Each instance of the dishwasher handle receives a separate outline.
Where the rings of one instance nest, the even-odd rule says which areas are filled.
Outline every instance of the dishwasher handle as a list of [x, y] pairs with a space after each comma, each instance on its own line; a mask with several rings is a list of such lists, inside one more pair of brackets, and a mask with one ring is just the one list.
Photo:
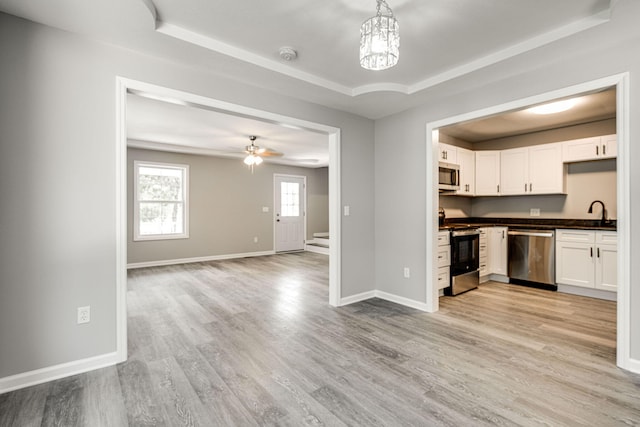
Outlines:
[[507, 235], [520, 236], [525, 236], [542, 237], [553, 238], [555, 234], [551, 231], [547, 232], [543, 231], [521, 231], [509, 230]]

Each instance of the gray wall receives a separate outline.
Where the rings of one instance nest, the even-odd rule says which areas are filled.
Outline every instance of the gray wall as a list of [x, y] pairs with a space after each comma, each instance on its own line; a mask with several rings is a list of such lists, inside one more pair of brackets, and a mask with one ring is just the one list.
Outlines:
[[[608, 218], [617, 218], [617, 187], [616, 160], [601, 160], [598, 161], [567, 164], [566, 187], [566, 195], [509, 196], [472, 198], [455, 196], [440, 196], [440, 206], [444, 207], [449, 218], [464, 217], [501, 217], [530, 218], [530, 208], [537, 208], [541, 210], [540, 218], [599, 219], [600, 207], [597, 206], [594, 214], [587, 214], [588, 207], [593, 200], [599, 199], [605, 203], [608, 213]], [[536, 145], [587, 137], [616, 134], [615, 118], [580, 125], [481, 142], [472, 144], [473, 150], [497, 150]], [[468, 147], [463, 141], [453, 140], [452, 145]]]
[[[375, 170], [376, 288], [418, 301], [426, 301], [425, 276], [427, 254], [425, 234], [425, 209], [437, 209], [426, 202], [426, 171], [432, 167], [426, 164], [425, 124], [447, 118], [627, 71], [632, 82], [640, 77], [640, 56], [636, 54], [640, 43], [640, 28], [637, 24], [637, 18], [640, 14], [640, 1], [621, 0], [617, 2], [610, 22], [431, 88], [420, 94], [422, 104], [401, 113], [376, 121], [375, 134], [376, 166]], [[640, 168], [632, 166], [640, 162], [640, 152], [637, 141], [640, 130], [640, 121], [636, 120], [640, 106], [640, 85], [631, 85], [630, 90], [630, 175], [631, 211], [630, 223], [631, 260], [640, 258], [640, 190]], [[634, 262], [631, 268], [631, 356], [640, 359], [640, 303], [640, 264]], [[412, 267], [412, 278], [402, 279], [402, 266]]]
[[566, 195], [509, 196], [495, 197], [479, 197], [473, 199], [471, 216], [478, 217], [501, 217], [530, 218], [530, 208], [540, 208], [540, 218], [585, 219], [599, 219], [601, 210], [599, 205], [595, 207], [594, 214], [587, 213], [590, 203], [594, 200], [600, 200], [605, 203], [609, 218], [617, 218], [616, 175], [616, 160], [604, 160], [569, 164], [566, 180]]
[[[2, 237], [0, 260], [0, 378], [116, 351], [116, 147], [116, 76], [121, 76], [339, 128], [341, 132], [341, 202], [351, 206], [351, 216], [342, 220], [342, 297], [373, 290], [374, 250], [373, 160], [374, 122], [357, 116], [286, 97], [215, 75], [215, 67], [205, 70], [102, 43], [0, 13], [0, 127], [2, 131], [0, 149], [0, 230]], [[76, 326], [76, 307], [92, 305], [91, 324]]]
[[[254, 168], [253, 175], [241, 159], [231, 159], [128, 148], [128, 263], [133, 263], [221, 255], [268, 251], [273, 250], [273, 173], [307, 176], [307, 239], [311, 239], [313, 232], [329, 231], [328, 210], [328, 168], [307, 168], [277, 165], [266, 162]], [[141, 160], [189, 165], [189, 238], [133, 242], [133, 165], [134, 160]], [[262, 206], [270, 207], [268, 213], [262, 213]], [[254, 243], [254, 237], [258, 237], [258, 243]]]

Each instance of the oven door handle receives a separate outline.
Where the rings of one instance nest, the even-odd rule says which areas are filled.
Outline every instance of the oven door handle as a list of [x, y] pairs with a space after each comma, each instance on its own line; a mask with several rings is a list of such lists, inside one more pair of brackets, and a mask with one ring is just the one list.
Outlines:
[[539, 232], [517, 231], [510, 231], [512, 230], [508, 231], [508, 235], [519, 236], [523, 236], [544, 237], [550, 237], [548, 238], [554, 237], [554, 236], [553, 232]]
[[463, 236], [467, 236], [480, 235], [480, 231], [477, 229], [473, 229], [469, 230], [462, 230], [452, 231], [452, 236], [454, 237]]

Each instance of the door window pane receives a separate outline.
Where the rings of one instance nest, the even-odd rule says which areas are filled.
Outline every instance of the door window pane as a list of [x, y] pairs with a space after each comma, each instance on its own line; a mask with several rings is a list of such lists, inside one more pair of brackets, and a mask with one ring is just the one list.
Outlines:
[[280, 212], [282, 217], [300, 216], [300, 187], [299, 183], [291, 182], [281, 182], [281, 201]]

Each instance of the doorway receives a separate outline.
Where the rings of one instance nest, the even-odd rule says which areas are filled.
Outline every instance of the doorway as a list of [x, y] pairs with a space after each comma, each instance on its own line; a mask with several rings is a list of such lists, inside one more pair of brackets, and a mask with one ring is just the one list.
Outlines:
[[617, 338], [617, 366], [636, 372], [638, 368], [631, 359], [630, 350], [631, 333], [630, 290], [630, 244], [629, 239], [630, 197], [629, 141], [629, 78], [628, 73], [624, 73], [511, 102], [456, 116], [426, 124], [427, 160], [431, 173], [427, 173], [426, 198], [427, 203], [426, 216], [427, 246], [427, 271], [432, 273], [427, 275], [426, 286], [426, 304], [429, 312], [438, 311], [437, 266], [437, 232], [438, 228], [437, 215], [438, 201], [437, 182], [438, 142], [437, 133], [439, 128], [457, 123], [474, 120], [524, 108], [534, 105], [614, 87], [616, 88], [616, 131], [618, 143], [617, 170], [617, 219], [618, 251]]
[[147, 83], [116, 76], [116, 192], [116, 290], [117, 308], [116, 312], [117, 362], [124, 362], [127, 358], [127, 196], [127, 95], [131, 93], [150, 93], [158, 99], [185, 105], [199, 106], [214, 111], [222, 112], [241, 117], [251, 118], [274, 124], [301, 129], [325, 135], [328, 141], [329, 161], [328, 175], [329, 187], [329, 222], [330, 242], [329, 265], [329, 305], [340, 306], [341, 293], [340, 272], [341, 233], [340, 224], [340, 129], [338, 128], [252, 108]]
[[274, 174], [274, 181], [274, 246], [275, 252], [300, 251], [304, 249], [306, 234], [306, 177], [280, 174]]

